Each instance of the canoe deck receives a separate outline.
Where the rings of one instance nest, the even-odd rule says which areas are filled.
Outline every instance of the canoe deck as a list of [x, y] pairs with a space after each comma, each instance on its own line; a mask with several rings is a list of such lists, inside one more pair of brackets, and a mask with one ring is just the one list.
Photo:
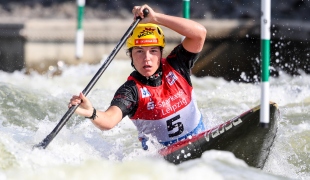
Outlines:
[[230, 151], [238, 158], [243, 160], [250, 166], [261, 168], [263, 167], [267, 159], [277, 131], [277, 120], [279, 113], [279, 111], [276, 103], [270, 102], [270, 122], [267, 128], [262, 128], [260, 125], [260, 106], [257, 106], [222, 124], [199, 134], [190, 139], [183, 140], [170, 146], [160, 150], [160, 154], [168, 161], [175, 164], [179, 164], [185, 161], [201, 157], [202, 153], [208, 150], [214, 149], [217, 150]]

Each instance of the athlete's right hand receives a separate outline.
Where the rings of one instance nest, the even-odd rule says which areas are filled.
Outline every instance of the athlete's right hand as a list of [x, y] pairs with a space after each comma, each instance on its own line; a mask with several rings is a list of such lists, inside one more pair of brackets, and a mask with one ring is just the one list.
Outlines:
[[[149, 6], [146, 4], [145, 4], [141, 6], [134, 6], [132, 10], [132, 12], [134, 15], [134, 20], [136, 20], [136, 18], [140, 16], [142, 19], [140, 23], [155, 23], [155, 18], [157, 17], [155, 17], [157, 13]], [[145, 18], [144, 15], [143, 10], [145, 9], [148, 9], [149, 12], [147, 16]]]
[[72, 107], [74, 105], [78, 105], [80, 106], [76, 109], [75, 113], [81, 116], [88, 117], [92, 116], [93, 111], [93, 107], [91, 103], [82, 92], [81, 94], [80, 92], [79, 96], [74, 95], [70, 100], [69, 105], [68, 103], [68, 108]]

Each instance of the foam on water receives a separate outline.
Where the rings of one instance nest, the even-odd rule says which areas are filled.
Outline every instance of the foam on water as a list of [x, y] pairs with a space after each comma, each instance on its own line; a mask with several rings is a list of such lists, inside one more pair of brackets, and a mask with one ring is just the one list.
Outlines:
[[[32, 149], [32, 146], [40, 142], [50, 133], [67, 110], [67, 104], [71, 96], [82, 91], [97, 71], [101, 65], [92, 65], [83, 64], [76, 66], [61, 66], [62, 74], [58, 76], [42, 75], [34, 73], [27, 75], [22, 72], [6, 73], [0, 71], [0, 180], [6, 179], [162, 179], [230, 179], [306, 179], [310, 177], [309, 147], [310, 139], [309, 129], [310, 91], [309, 84], [310, 76], [305, 74], [294, 78], [283, 73], [279, 78], [270, 78], [270, 100], [278, 103], [281, 114], [278, 132], [268, 160], [263, 170], [258, 169], [247, 166], [243, 161], [235, 158], [231, 152], [211, 151], [205, 152], [202, 158], [186, 162], [176, 167], [157, 156], [157, 146], [151, 146], [149, 151], [143, 151], [137, 138], [137, 132], [134, 126], [127, 117], [116, 127], [109, 131], [100, 131], [90, 121], [75, 115], [71, 118], [45, 150]], [[228, 82], [220, 78], [200, 78], [192, 77], [199, 106], [203, 114], [205, 123], [210, 127], [226, 121], [259, 104], [260, 100], [260, 85]], [[114, 60], [88, 95], [96, 108], [103, 110], [108, 107], [115, 91], [126, 79], [132, 69], [129, 61]]]

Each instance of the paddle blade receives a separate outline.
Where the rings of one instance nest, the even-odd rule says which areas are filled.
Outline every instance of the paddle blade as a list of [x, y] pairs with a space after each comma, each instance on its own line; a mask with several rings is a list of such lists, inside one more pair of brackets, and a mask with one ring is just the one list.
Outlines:
[[32, 149], [36, 148], [41, 149], [45, 149], [47, 146], [52, 140], [54, 136], [53, 137], [50, 133], [43, 141], [38, 144], [34, 145]]

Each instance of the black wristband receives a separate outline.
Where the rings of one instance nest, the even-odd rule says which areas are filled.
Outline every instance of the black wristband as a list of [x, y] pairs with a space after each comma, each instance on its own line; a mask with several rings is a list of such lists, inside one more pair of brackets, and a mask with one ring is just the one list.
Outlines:
[[96, 120], [94, 119], [99, 116], [96, 115], [96, 110], [97, 109], [93, 108], [93, 112], [92, 116], [88, 117], [84, 117], [89, 119]]

